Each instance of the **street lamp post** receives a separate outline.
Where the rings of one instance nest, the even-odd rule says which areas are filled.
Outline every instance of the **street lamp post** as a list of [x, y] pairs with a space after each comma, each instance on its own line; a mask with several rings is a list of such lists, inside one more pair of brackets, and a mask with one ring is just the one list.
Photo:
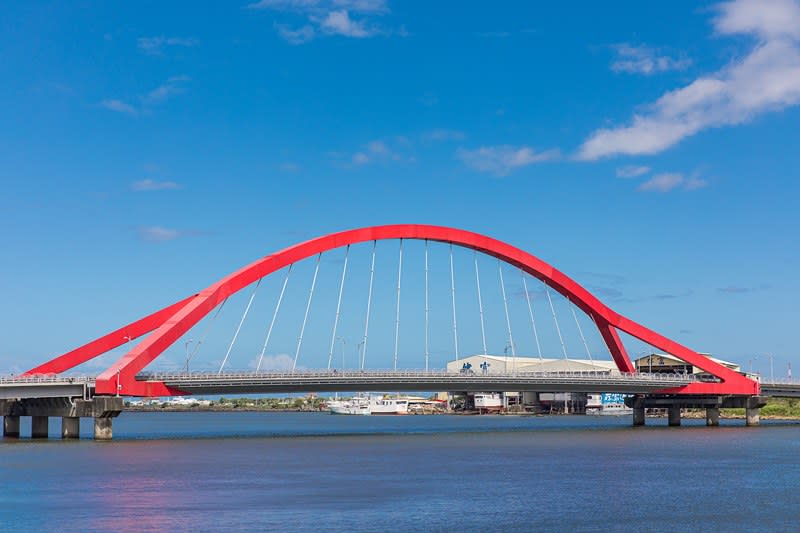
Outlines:
[[769, 354], [764, 354], [764, 356], [769, 358], [770, 364], [770, 378], [773, 383], [774, 381], [774, 356]]
[[190, 358], [189, 351], [189, 345], [193, 343], [193, 339], [188, 339], [185, 343], [185, 366], [184, 371], [189, 374], [189, 362]]
[[341, 337], [337, 337], [337, 338], [341, 343], [341, 350], [342, 366], [342, 370], [344, 370], [345, 366], [345, 348], [346, 342], [345, 338]]
[[359, 369], [363, 369], [363, 366], [364, 362], [362, 358], [362, 346], [366, 343], [363, 340], [357, 344], [357, 351], [358, 363]]

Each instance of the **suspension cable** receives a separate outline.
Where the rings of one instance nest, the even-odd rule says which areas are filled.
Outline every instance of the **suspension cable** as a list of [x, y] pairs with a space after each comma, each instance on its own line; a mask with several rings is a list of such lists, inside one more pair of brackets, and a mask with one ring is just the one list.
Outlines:
[[260, 278], [256, 284], [254, 289], [250, 297], [241, 319], [222, 362], [219, 369], [218, 374], [221, 374], [231, 352], [240, 332], [240, 331], [250, 309], [259, 287], [263, 278]]
[[393, 364], [394, 370], [397, 370], [398, 353], [399, 343], [400, 312], [401, 277], [402, 275], [403, 251], [403, 238], [400, 239], [399, 255], [398, 272], [396, 292], [396, 317], [395, 328], [394, 351], [394, 355]]
[[368, 331], [370, 316], [371, 304], [373, 285], [375, 265], [376, 245], [377, 241], [373, 240], [373, 246], [371, 262], [370, 273], [367, 308], [366, 313], [364, 335], [362, 342], [362, 351], [360, 365], [360, 369], [363, 370], [365, 365], [365, 360], [368, 336]]
[[474, 259], [476, 280], [477, 294], [478, 299], [480, 320], [483, 349], [484, 355], [488, 355], [487, 345], [486, 341], [484, 320], [484, 316], [481, 292], [480, 283], [478, 263], [477, 254], [477, 250], [474, 253]]
[[200, 338], [194, 347], [191, 354], [186, 358], [185, 365], [185, 370], [188, 374], [188, 366], [190, 361], [198, 352], [201, 346], [204, 342], [211, 329], [217, 318], [220, 314], [225, 304], [228, 300], [227, 296], [223, 301], [218, 307], [210, 322], [209, 322]]
[[575, 311], [575, 307], [571, 300], [572, 299], [567, 298], [568, 302], [569, 302], [571, 311], [577, 327], [580, 336], [585, 348], [589, 360], [593, 363], [593, 359], [587, 343]]
[[256, 372], [259, 372], [261, 367], [266, 350], [271, 336], [278, 312], [280, 308], [282, 301], [293, 265], [294, 264], [290, 264], [287, 270], [281, 290], [276, 305], [264, 343], [261, 351], [256, 370]]
[[512, 353], [512, 371], [516, 372], [516, 352], [513, 339], [509, 313], [507, 299], [502, 270], [502, 264], [498, 258], [498, 269], [504, 306], [507, 325], [508, 338]]
[[557, 319], [549, 289], [547, 282], [543, 282], [545, 287], [545, 291], [548, 299], [550, 308], [561, 345], [563, 354], [565, 359], [568, 360], [568, 356], [559, 324]]
[[293, 372], [295, 370], [302, 343], [304, 332], [312, 301], [314, 291], [322, 253], [318, 254], [311, 286], [304, 315], [303, 321], [298, 339], [295, 356], [293, 361], [292, 370]]
[[429, 297], [428, 274], [428, 241], [426, 238], [425, 243], [425, 267], [424, 271], [425, 275], [425, 313], [424, 311], [425, 319], [425, 330], [424, 334], [425, 346], [425, 370], [429, 371]]
[[333, 353], [336, 337], [337, 328], [340, 316], [340, 310], [347, 267], [350, 245], [347, 245], [344, 260], [337, 302], [336, 311], [331, 340], [328, 361], [328, 369], [331, 369]]
[[525, 294], [534, 337], [540, 362], [543, 362], [543, 358], [537, 329], [536, 327], [532, 304], [531, 301], [530, 293], [529, 293], [524, 270], [520, 269], [522, 279], [523, 283], [523, 287]]
[[449, 256], [451, 280], [451, 288], [452, 310], [453, 326], [454, 344], [456, 361], [460, 360], [458, 341], [457, 327], [456, 310], [455, 282], [454, 279], [453, 254], [453, 246], [450, 242]]

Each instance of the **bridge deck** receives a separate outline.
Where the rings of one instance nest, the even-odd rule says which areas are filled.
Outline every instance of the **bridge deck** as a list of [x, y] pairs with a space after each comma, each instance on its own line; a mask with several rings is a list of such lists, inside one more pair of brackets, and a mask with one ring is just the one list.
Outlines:
[[[645, 394], [694, 382], [693, 376], [664, 374], [591, 372], [552, 372], [467, 374], [438, 371], [371, 371], [314, 371], [267, 373], [248, 372], [142, 374], [137, 379], [162, 381], [189, 394], [245, 394], [299, 392], [402, 391], [467, 391], [604, 392], [639, 393]], [[78, 397], [87, 398], [93, 394], [95, 381], [94, 377], [78, 376], [28, 376], [24, 377], [0, 377], [0, 399]], [[777, 397], [800, 397], [800, 381], [761, 382], [761, 395]]]
[[625, 374], [605, 372], [552, 372], [471, 374], [443, 372], [407, 371], [322, 371], [318, 372], [269, 373], [158, 374], [148, 375], [147, 379], [162, 381], [168, 385], [193, 394], [228, 394], [251, 393], [375, 391], [525, 391], [550, 392], [611, 392], [644, 393], [685, 385], [694, 381], [692, 376], [658, 374]]

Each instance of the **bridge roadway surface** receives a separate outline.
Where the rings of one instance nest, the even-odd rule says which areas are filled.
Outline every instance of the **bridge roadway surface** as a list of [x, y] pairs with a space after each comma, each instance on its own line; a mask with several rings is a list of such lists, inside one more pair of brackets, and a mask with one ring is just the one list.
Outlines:
[[[323, 371], [284, 372], [166, 373], [140, 374], [136, 379], [164, 381], [167, 385], [194, 395], [227, 394], [256, 394], [302, 392], [401, 391], [469, 391], [599, 392], [645, 394], [692, 383], [697, 379], [692, 376], [669, 374], [590, 372], [530, 372], [471, 374], [436, 371], [351, 371]], [[77, 397], [90, 398], [94, 391], [94, 378], [83, 376], [0, 377], [0, 399]], [[800, 397], [800, 381], [761, 382], [762, 396]]]

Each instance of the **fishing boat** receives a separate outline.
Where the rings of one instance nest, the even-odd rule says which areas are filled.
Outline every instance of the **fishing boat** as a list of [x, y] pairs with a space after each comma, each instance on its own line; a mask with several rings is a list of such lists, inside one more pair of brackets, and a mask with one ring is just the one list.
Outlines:
[[475, 409], [481, 412], [498, 412], [503, 410], [503, 400], [501, 394], [497, 393], [475, 393], [474, 400]]
[[328, 409], [331, 414], [352, 415], [404, 415], [408, 414], [409, 398], [405, 397], [373, 396], [371, 397], [361, 396], [356, 396], [348, 400], [340, 400], [336, 399], [328, 402]]
[[357, 396], [347, 400], [333, 400], [326, 403], [331, 414], [348, 415], [370, 415], [370, 399], [363, 396]]

